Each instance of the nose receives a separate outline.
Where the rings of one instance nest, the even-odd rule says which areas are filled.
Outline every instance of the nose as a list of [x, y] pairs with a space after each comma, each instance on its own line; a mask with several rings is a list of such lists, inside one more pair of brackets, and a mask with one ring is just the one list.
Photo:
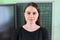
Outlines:
[[33, 18], [33, 14], [31, 12], [30, 17]]

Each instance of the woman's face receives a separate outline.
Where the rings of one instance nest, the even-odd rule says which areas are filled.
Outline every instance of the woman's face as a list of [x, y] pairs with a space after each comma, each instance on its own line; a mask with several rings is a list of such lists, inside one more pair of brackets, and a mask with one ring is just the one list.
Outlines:
[[36, 8], [32, 6], [28, 6], [25, 10], [24, 16], [27, 23], [36, 23], [37, 20], [39, 15], [37, 9]]

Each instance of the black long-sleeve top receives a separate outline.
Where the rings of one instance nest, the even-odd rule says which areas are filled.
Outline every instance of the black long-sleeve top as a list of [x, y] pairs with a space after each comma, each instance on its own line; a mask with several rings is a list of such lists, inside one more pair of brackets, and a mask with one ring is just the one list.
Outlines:
[[48, 33], [46, 29], [42, 27], [41, 27], [37, 30], [33, 32], [30, 32], [21, 27], [21, 28], [18, 29], [14, 31], [12, 36], [12, 40], [49, 40]]

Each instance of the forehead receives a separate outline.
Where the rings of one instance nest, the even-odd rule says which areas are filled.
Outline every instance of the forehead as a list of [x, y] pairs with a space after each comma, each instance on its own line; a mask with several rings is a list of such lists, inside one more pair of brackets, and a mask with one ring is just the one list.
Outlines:
[[28, 6], [25, 11], [36, 11], [37, 13], [37, 9], [36, 8], [32, 6]]

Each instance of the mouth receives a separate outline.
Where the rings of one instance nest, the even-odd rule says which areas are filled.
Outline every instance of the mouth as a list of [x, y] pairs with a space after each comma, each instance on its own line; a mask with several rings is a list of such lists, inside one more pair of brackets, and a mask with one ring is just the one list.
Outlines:
[[33, 19], [28, 19], [31, 21], [33, 21]]

